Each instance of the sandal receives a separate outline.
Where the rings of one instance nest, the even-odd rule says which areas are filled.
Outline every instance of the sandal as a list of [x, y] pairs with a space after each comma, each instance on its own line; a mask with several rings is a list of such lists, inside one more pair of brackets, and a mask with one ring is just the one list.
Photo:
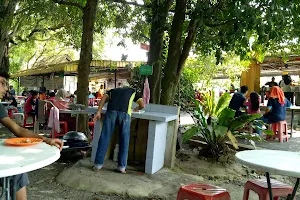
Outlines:
[[125, 169], [123, 170], [115, 169], [114, 171], [122, 174], [126, 174], [127, 173]]
[[98, 172], [102, 169], [100, 167], [99, 169], [94, 166], [92, 168], [93, 171]]

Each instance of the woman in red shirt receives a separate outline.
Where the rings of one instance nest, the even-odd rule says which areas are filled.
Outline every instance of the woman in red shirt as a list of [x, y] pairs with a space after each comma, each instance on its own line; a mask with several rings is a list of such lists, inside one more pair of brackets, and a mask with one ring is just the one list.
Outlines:
[[38, 96], [38, 92], [37, 91], [33, 91], [32, 90], [31, 95], [26, 101], [25, 106], [24, 104], [24, 109], [25, 113], [33, 116], [35, 115], [35, 110], [36, 100]]

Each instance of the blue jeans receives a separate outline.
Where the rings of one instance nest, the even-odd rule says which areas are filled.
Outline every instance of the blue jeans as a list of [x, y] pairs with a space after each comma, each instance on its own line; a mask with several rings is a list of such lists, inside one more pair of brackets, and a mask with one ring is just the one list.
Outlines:
[[128, 151], [130, 138], [130, 130], [131, 118], [129, 114], [121, 111], [108, 111], [105, 115], [105, 117], [103, 122], [103, 126], [100, 138], [99, 139], [98, 146], [95, 159], [95, 164], [98, 165], [103, 165], [105, 156], [113, 133], [115, 128], [116, 123], [117, 124], [119, 129], [119, 146], [118, 161], [118, 165], [119, 169], [125, 169], [127, 164]]

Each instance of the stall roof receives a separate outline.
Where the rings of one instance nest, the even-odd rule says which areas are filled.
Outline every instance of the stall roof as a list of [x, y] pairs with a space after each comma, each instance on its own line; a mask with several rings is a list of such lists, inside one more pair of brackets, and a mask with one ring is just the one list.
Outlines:
[[[79, 61], [69, 61], [71, 62], [66, 62], [57, 64], [45, 65], [40, 65], [36, 67], [26, 70], [22, 70], [10, 76], [14, 78], [26, 76], [34, 76], [50, 74], [56, 72], [63, 72], [66, 74], [76, 74], [78, 69], [78, 65]], [[135, 65], [136, 64], [141, 62], [120, 61], [100, 60], [92, 60], [90, 66], [90, 73], [101, 73], [102, 70], [107, 69], [117, 69], [121, 68], [134, 67]]]

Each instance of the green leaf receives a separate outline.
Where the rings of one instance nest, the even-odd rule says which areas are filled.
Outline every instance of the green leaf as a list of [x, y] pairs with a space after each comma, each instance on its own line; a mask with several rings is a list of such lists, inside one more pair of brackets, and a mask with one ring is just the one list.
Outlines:
[[274, 132], [272, 130], [266, 129], [267, 130], [262, 130], [264, 134], [265, 133], [267, 135], [274, 135]]
[[231, 99], [231, 95], [228, 93], [224, 93], [219, 99], [218, 103], [215, 109], [215, 115], [218, 116], [219, 116], [219, 115], [223, 110], [224, 109], [228, 106]]
[[218, 124], [223, 126], [227, 126], [228, 128], [230, 120], [232, 120], [234, 118], [235, 112], [235, 111], [227, 107], [228, 108], [223, 109], [221, 113], [219, 115], [218, 120]]
[[182, 139], [183, 143], [187, 142], [189, 139], [198, 134], [198, 130], [197, 126], [193, 126], [193, 127], [187, 130], [183, 135]]
[[261, 114], [247, 114], [234, 118], [234, 119], [231, 124], [230, 126], [230, 130], [233, 131], [234, 131], [243, 127], [246, 123], [251, 122], [256, 119], [262, 116], [261, 115]]
[[234, 147], [236, 149], [238, 149], [238, 142], [235, 137], [231, 132], [232, 131], [229, 131], [225, 134], [227, 134], [227, 136]]
[[218, 139], [218, 137], [222, 137], [225, 136], [227, 131], [228, 131], [228, 127], [219, 125], [215, 125], [213, 128], [213, 129], [215, 133], [215, 135]]

